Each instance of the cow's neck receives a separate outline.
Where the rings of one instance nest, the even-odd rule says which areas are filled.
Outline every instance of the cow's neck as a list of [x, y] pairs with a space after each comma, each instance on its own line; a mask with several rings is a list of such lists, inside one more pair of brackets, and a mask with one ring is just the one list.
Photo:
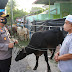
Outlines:
[[33, 50], [27, 47], [25, 47], [26, 54], [28, 55], [33, 53]]

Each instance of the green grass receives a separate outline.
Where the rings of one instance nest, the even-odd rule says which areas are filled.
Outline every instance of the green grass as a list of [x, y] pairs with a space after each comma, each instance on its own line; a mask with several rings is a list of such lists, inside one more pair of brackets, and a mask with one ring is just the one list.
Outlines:
[[18, 40], [18, 44], [15, 44], [15, 47], [20, 48], [19, 45], [21, 46], [25, 46], [24, 47], [28, 45], [30, 41], [31, 40], [27, 41], [22, 41]]
[[21, 46], [25, 46], [24, 47], [28, 45], [30, 41], [31, 40], [26, 41], [24, 40], [20, 40], [18, 35], [14, 34], [16, 35], [13, 35], [14, 38], [18, 40], [18, 44], [15, 44], [14, 47], [20, 48], [19, 45]]
[[19, 44], [24, 46], [28, 45], [29, 41], [19, 41]]

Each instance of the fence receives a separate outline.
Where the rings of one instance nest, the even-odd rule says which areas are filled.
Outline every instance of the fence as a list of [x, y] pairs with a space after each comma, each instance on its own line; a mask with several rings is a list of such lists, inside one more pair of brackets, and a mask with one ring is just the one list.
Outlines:
[[64, 23], [65, 19], [64, 17], [63, 19], [59, 19], [51, 20], [39, 21], [35, 21], [35, 19], [32, 23], [32, 25], [26, 24], [24, 25], [27, 25], [29, 30], [30, 35], [30, 39], [31, 37], [33, 34], [33, 33], [38, 32], [40, 32], [48, 30], [55, 28], [59, 28], [62, 32], [63, 30], [63, 32], [66, 37], [67, 32], [64, 31], [63, 28]]

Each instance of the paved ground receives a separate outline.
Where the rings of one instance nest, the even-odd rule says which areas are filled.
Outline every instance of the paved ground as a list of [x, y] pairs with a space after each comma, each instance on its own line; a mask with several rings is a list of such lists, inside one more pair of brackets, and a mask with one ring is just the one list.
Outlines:
[[[29, 65], [27, 61], [27, 59], [23, 59], [17, 62], [14, 60], [16, 56], [16, 54], [19, 49], [17, 48], [18, 49], [15, 48], [12, 53], [12, 59], [11, 68], [9, 72], [33, 72], [33, 71]], [[15, 49], [16, 49], [16, 50], [15, 51]]]
[[[47, 72], [47, 67], [46, 63], [44, 59], [44, 56], [42, 55], [40, 56], [39, 61], [39, 65], [37, 69], [37, 70], [34, 71], [33, 69], [35, 65], [36, 60], [35, 59], [35, 55], [33, 54], [29, 55], [25, 58], [17, 62], [14, 60], [17, 52], [18, 50], [17, 48], [16, 52], [15, 50], [16, 48], [13, 50], [12, 62], [10, 72]], [[51, 69], [52, 72], [59, 72], [59, 71], [57, 67], [57, 63], [53, 60], [49, 60], [49, 62]], [[15, 53], [13, 52], [15, 51]]]

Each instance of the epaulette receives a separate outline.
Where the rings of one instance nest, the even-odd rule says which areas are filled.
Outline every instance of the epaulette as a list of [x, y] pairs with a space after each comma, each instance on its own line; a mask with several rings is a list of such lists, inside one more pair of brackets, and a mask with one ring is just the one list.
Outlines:
[[6, 32], [7, 31], [5, 31], [1, 29], [0, 30], [0, 34], [2, 34]]

